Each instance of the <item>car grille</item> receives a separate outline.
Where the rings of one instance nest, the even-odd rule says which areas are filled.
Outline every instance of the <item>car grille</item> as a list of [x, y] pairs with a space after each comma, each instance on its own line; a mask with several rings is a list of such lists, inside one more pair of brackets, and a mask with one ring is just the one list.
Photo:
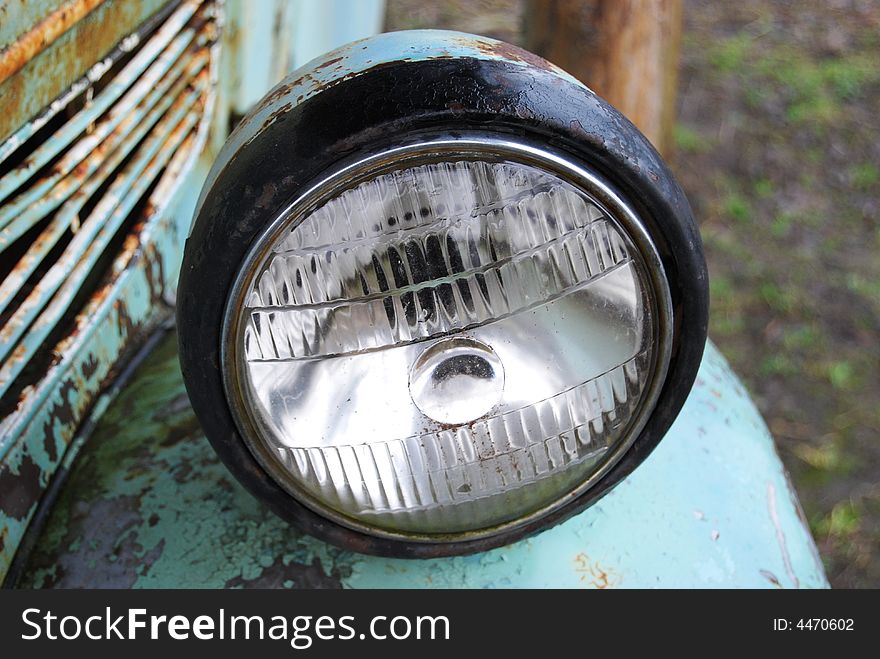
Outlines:
[[111, 53], [40, 114], [0, 145], [0, 408], [0, 418], [11, 415], [63, 351], [63, 346], [84, 322], [85, 307], [134, 257], [138, 231], [175, 187], [177, 173], [196, 147], [207, 104], [211, 102], [213, 46], [218, 29], [215, 3], [191, 0], [168, 5], [135, 33], [122, 40]]

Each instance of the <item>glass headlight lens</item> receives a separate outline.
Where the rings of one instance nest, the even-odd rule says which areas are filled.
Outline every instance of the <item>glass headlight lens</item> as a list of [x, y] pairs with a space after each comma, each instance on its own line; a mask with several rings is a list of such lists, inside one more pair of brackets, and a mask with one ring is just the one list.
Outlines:
[[347, 183], [302, 209], [293, 208], [259, 243], [239, 277], [237, 302], [231, 302], [224, 357], [234, 414], [254, 455], [281, 485], [308, 506], [344, 524], [374, 533], [429, 538], [483, 533], [544, 512], [587, 487], [629, 446], [653, 401], [652, 381], [665, 367], [662, 309], [668, 294], [651, 274], [658, 267], [622, 214], [568, 176], [532, 161], [435, 153], [415, 161], [402, 161]]

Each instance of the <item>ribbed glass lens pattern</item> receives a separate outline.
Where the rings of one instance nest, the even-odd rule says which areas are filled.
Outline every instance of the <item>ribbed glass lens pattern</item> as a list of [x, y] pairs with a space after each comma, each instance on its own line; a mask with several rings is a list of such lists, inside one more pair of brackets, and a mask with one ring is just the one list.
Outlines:
[[249, 278], [245, 307], [235, 332], [248, 412], [264, 455], [271, 455], [289, 487], [343, 516], [396, 533], [447, 534], [471, 531], [514, 520], [552, 503], [587, 479], [624, 437], [647, 385], [656, 341], [643, 261], [620, 225], [583, 191], [548, 172], [522, 163], [463, 161], [426, 164], [384, 174], [341, 193], [286, 230]]

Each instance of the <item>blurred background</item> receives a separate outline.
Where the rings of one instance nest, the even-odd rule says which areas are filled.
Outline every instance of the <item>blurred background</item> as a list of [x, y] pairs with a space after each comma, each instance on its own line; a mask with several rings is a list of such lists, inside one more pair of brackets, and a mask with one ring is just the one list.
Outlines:
[[[609, 53], [588, 22], [662, 21], [664, 27], [633, 32], [637, 43], [658, 34], [657, 55], [672, 62], [639, 74], [659, 87], [650, 99], [629, 98], [630, 117], [638, 124], [660, 117], [645, 129], [669, 160], [688, 196], [702, 230], [711, 278], [710, 336], [744, 380], [766, 420], [797, 489], [834, 587], [880, 587], [880, 258], [880, 3], [876, 0], [741, 0], [737, 2], [683, 1], [680, 40], [675, 31], [678, 0], [641, 0], [666, 9], [633, 16], [616, 10], [597, 18], [591, 0], [386, 0], [386, 30], [437, 27], [484, 34], [539, 51], [603, 94], [624, 97], [612, 72], [591, 68], [591, 52]], [[615, 52], [617, 72], [628, 66], [626, 43]]]

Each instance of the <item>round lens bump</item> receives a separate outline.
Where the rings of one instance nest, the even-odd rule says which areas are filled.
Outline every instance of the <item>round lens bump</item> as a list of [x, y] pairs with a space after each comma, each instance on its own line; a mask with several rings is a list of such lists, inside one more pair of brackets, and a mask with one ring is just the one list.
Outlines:
[[[224, 380], [251, 451], [287, 491], [320, 513], [344, 525], [376, 535], [432, 543], [494, 535], [538, 518], [598, 481], [638, 434], [665, 372], [668, 292], [654, 248], [638, 218], [593, 174], [574, 168], [572, 180], [564, 174], [570, 165], [540, 151], [505, 143], [502, 149], [472, 139], [463, 154], [457, 139], [439, 148], [414, 145], [403, 162], [379, 157], [346, 185], [324, 183], [283, 214], [254, 249], [236, 284], [240, 314], [224, 329], [233, 349], [222, 358], [246, 377]], [[498, 151], [522, 149], [525, 159], [502, 157]], [[596, 337], [609, 349], [596, 350]]]
[[465, 337], [454, 337], [436, 342], [424, 351], [413, 364], [410, 375], [409, 391], [414, 403], [424, 415], [441, 424], [462, 424], [471, 422], [485, 415], [499, 403], [503, 394], [505, 381], [503, 364], [491, 347], [479, 341]]

